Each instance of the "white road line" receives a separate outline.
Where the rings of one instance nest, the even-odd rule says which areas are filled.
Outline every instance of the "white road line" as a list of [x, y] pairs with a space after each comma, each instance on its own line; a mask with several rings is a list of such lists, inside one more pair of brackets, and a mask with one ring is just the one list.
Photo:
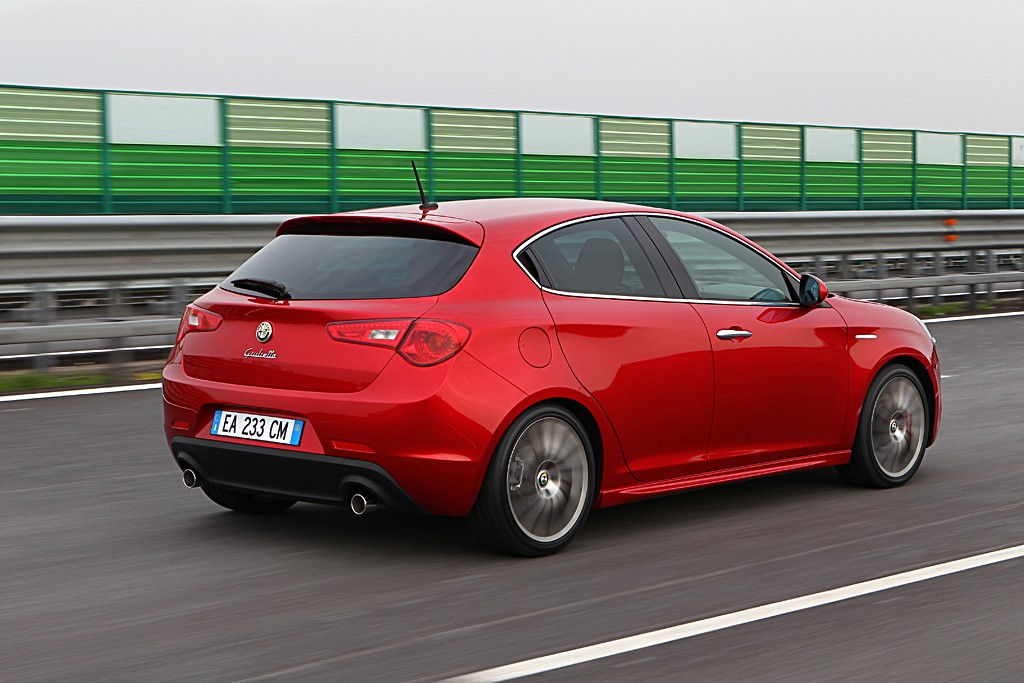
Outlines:
[[135, 346], [116, 349], [94, 349], [37, 353], [30, 353], [6, 355], [0, 356], [0, 361], [34, 358], [46, 356], [65, 356], [99, 354], [107, 354], [115, 352], [166, 349], [170, 349], [174, 345], [166, 344], [159, 345]]
[[144, 384], [67, 390], [0, 396], [0, 403], [50, 398], [83, 396], [89, 395], [127, 392], [162, 388], [160, 383]]
[[1016, 316], [1024, 315], [1024, 311], [1015, 311], [1011, 312], [1007, 312], [983, 314], [969, 315], [922, 320], [926, 324], [942, 323], [949, 322], [971, 320]]
[[450, 679], [448, 683], [494, 683], [534, 675], [685, 639], [704, 634], [850, 599], [973, 569], [1024, 557], [1024, 545], [1011, 547], [808, 595], [619, 639], [566, 651], [465, 675]]

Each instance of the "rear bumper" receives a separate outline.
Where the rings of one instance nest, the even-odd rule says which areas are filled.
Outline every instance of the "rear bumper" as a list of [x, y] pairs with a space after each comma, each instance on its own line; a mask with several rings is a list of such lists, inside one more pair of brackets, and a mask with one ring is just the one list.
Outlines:
[[[360, 392], [344, 393], [296, 391], [217, 382], [186, 376], [180, 363], [168, 363], [163, 372], [164, 425], [169, 445], [177, 457], [183, 443], [221, 449], [225, 452], [260, 455], [258, 467], [276, 468], [278, 461], [290, 463], [280, 477], [297, 470], [305, 480], [315, 479], [308, 471], [331, 471], [334, 481], [327, 490], [298, 488], [290, 497], [337, 503], [335, 485], [349, 473], [329, 466], [362, 463], [387, 475], [421, 509], [430, 514], [461, 516], [470, 513], [489, 462], [490, 454], [506, 420], [523, 400], [523, 393], [464, 352], [453, 359], [437, 366], [417, 369], [403, 362], [389, 364], [373, 384]], [[211, 435], [212, 417], [221, 408], [307, 420], [299, 446], [265, 444]], [[235, 472], [233, 487], [271, 492], [265, 479], [245, 486], [245, 472]], [[233, 467], [248, 467], [248, 458]], [[221, 462], [226, 455], [207, 456]], [[216, 482], [216, 473], [209, 473], [210, 482]], [[323, 470], [308, 463], [323, 463]]]
[[171, 450], [180, 469], [192, 468], [201, 481], [233, 489], [269, 494], [310, 502], [343, 505], [357, 492], [370, 492], [383, 503], [404, 512], [423, 513], [422, 509], [402, 488], [384, 468], [374, 463], [339, 457], [183, 437], [176, 437], [171, 440]]

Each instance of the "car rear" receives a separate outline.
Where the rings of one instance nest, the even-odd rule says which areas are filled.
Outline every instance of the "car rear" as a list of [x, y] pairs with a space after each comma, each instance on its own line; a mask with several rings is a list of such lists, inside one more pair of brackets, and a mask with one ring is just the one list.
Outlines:
[[[312, 218], [284, 224], [278, 236], [219, 285], [187, 308], [164, 373], [165, 430], [178, 467], [192, 471], [198, 484], [267, 496], [345, 505], [357, 493], [405, 510], [465, 515], [472, 503], [490, 435], [487, 428], [452, 411], [450, 397], [473, 385], [492, 392], [510, 391], [506, 383], [462, 351], [473, 331], [459, 320], [430, 318], [438, 299], [457, 286], [476, 259], [482, 237], [479, 226], [448, 221], [421, 222], [412, 217]], [[438, 491], [435, 478], [449, 481], [447, 491]]]

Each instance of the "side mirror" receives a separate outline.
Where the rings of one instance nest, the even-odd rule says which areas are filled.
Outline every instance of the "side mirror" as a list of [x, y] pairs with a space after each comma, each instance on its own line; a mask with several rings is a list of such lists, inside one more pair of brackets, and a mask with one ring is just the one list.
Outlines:
[[810, 274], [802, 274], [799, 285], [799, 302], [801, 306], [808, 307], [814, 307], [820, 305], [828, 295], [828, 291], [824, 282], [815, 276]]

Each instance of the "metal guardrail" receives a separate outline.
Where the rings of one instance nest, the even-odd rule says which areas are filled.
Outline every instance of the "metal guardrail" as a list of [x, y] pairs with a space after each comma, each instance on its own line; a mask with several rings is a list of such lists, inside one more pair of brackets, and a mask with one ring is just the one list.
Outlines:
[[127, 320], [74, 323], [61, 323], [49, 325], [34, 325], [11, 327], [0, 327], [0, 345], [13, 344], [38, 344], [65, 341], [98, 340], [119, 339], [130, 337], [175, 335], [181, 318], [165, 318], [152, 320]]
[[[105, 216], [44, 216], [0, 217], [0, 285], [93, 281], [223, 277], [271, 239], [278, 225], [290, 215], [257, 215]], [[1024, 248], [1024, 210], [950, 211], [878, 211], [709, 213], [705, 215], [740, 231], [783, 259], [895, 254], [926, 254], [954, 252], [986, 252]], [[955, 230], [956, 241], [946, 241]], [[948, 220], [957, 222], [954, 228], [945, 224]]]
[[[180, 320], [176, 318], [104, 321], [84, 323], [65, 323], [8, 327], [0, 327], [0, 345], [11, 344], [33, 344], [63, 341], [118, 339], [126, 337], [132, 337], [175, 334]], [[969, 305], [972, 310], [975, 306], [978, 287], [985, 285], [1012, 282], [1024, 282], [1024, 272], [963, 274], [932, 277], [876, 279], [828, 282], [830, 292], [845, 294], [856, 292], [882, 292], [890, 290], [908, 291], [911, 297], [914, 290], [939, 287], [963, 287], [969, 290]]]
[[[119, 364], [131, 356], [125, 347], [137, 344], [148, 350], [171, 344], [183, 305], [219, 280], [269, 240], [285, 215], [0, 217], [0, 346], [16, 351], [5, 358], [86, 353], [89, 348]], [[707, 216], [741, 231], [799, 269], [819, 273], [837, 294], [870, 294], [915, 310], [920, 304], [964, 300], [971, 311], [996, 296], [996, 284], [1021, 283], [1014, 296], [1024, 289], [1024, 211], [980, 211], [716, 213]], [[33, 362], [34, 367], [45, 369], [50, 362]], [[957, 240], [948, 240], [954, 229]]]

